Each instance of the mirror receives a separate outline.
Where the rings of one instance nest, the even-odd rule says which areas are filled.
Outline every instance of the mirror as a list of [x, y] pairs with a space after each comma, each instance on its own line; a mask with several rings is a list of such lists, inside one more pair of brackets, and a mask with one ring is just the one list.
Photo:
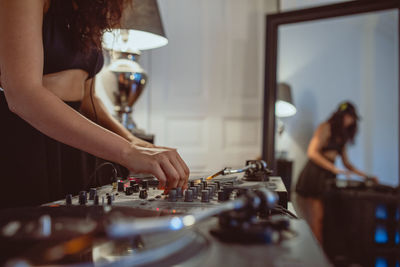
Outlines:
[[[379, 177], [381, 183], [397, 186], [398, 182], [399, 139], [398, 90], [398, 18], [398, 9], [384, 11], [285, 25], [278, 27], [277, 83], [290, 85], [293, 103], [297, 111], [292, 117], [276, 117], [277, 127], [285, 130], [277, 130], [275, 147], [278, 156], [293, 160], [294, 166], [293, 173], [294, 183], [307, 159], [307, 148], [314, 131], [320, 124], [328, 119], [342, 101], [350, 101], [354, 103], [361, 118], [359, 122], [354, 145], [347, 146], [349, 159], [359, 169]], [[341, 161], [337, 159], [335, 164], [343, 169]], [[283, 108], [276, 105], [276, 114]], [[280, 85], [277, 96], [279, 102]]]
[[[325, 122], [338, 108], [340, 102], [347, 101], [354, 103], [361, 118], [359, 122], [354, 144], [347, 147], [350, 162], [360, 170], [377, 176], [381, 183], [397, 187], [399, 180], [399, 3], [388, 1], [362, 4], [353, 2], [267, 16], [267, 42], [266, 49], [264, 143], [263, 156], [271, 166], [280, 158], [293, 162], [292, 185], [296, 184], [297, 179], [307, 160], [307, 149], [314, 132], [320, 123]], [[290, 88], [290, 101], [295, 110], [295, 114], [287, 117], [275, 116], [275, 102], [282, 100], [281, 86]], [[336, 165], [342, 169], [341, 160], [337, 156]]]

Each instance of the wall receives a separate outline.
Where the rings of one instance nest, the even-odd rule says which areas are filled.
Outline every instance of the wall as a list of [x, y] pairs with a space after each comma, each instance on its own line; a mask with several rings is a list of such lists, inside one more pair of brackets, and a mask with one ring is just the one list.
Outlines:
[[[286, 130], [282, 136], [277, 138], [277, 150], [289, 150], [289, 157], [294, 160], [294, 179], [296, 180], [301, 169], [307, 160], [306, 151], [314, 130], [321, 122], [325, 121], [336, 108], [338, 103], [344, 100], [350, 100], [356, 104], [362, 117], [355, 145], [349, 148], [349, 156], [354, 165], [370, 173], [378, 175], [382, 182], [387, 184], [396, 185], [398, 181], [398, 66], [396, 60], [398, 56], [396, 48], [398, 44], [397, 27], [382, 27], [382, 21], [386, 21], [386, 25], [397, 25], [398, 15], [394, 12], [381, 12], [373, 14], [331, 19], [315, 22], [309, 22], [283, 26], [279, 30], [278, 81], [286, 82], [292, 85], [292, 92], [298, 112], [294, 117], [288, 118], [282, 120], [286, 126]], [[381, 31], [386, 28], [386, 32]]]
[[[143, 95], [135, 107], [134, 117], [138, 125], [150, 133], [155, 133], [157, 145], [176, 147], [193, 171], [216, 170], [227, 166], [236, 167], [242, 166], [247, 158], [255, 158], [261, 155], [262, 116], [265, 14], [275, 11], [277, 2], [265, 0], [170, 0], [158, 2], [169, 42], [166, 47], [143, 52], [140, 63], [148, 72], [149, 82]], [[115, 78], [104, 68], [97, 80], [97, 90], [111, 110], [112, 106], [108, 97], [115, 86]]]

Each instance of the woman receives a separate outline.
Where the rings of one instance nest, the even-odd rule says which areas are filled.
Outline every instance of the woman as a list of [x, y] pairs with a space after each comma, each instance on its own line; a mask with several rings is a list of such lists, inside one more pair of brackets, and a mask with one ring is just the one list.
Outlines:
[[[357, 122], [359, 117], [353, 104], [349, 102], [342, 102], [339, 106], [336, 112], [330, 117], [328, 121], [319, 125], [310, 142], [307, 153], [309, 159], [304, 168], [300, 174], [296, 187], [297, 199], [298, 205], [303, 217], [308, 221], [313, 232], [318, 240], [322, 243], [322, 231], [323, 205], [321, 199], [325, 190], [327, 181], [336, 178], [336, 175], [341, 174], [348, 176], [352, 174], [366, 178], [368, 175], [354, 167], [349, 161], [346, 146], [350, 143], [354, 143], [354, 139], [357, 132]], [[337, 156], [341, 157], [343, 164], [347, 170], [337, 168], [334, 163]]]
[[182, 187], [186, 185], [189, 174], [188, 168], [175, 149], [156, 147], [136, 138], [108, 114], [102, 103], [94, 94], [94, 77], [102, 67], [101, 37], [104, 30], [111, 28], [119, 23], [124, 4], [123, 0], [106, 1], [102, 0], [0, 0], [0, 63], [1, 85], [3, 89], [0, 93], [0, 121], [2, 128], [0, 143], [0, 177], [2, 185], [0, 193], [0, 208], [36, 205], [64, 197], [68, 186], [73, 181], [79, 180], [74, 175], [77, 171], [83, 171], [87, 166], [81, 166], [73, 150], [78, 149], [99, 157], [122, 165], [136, 173], [150, 173], [159, 178], [161, 188], [168, 182], [168, 187]]

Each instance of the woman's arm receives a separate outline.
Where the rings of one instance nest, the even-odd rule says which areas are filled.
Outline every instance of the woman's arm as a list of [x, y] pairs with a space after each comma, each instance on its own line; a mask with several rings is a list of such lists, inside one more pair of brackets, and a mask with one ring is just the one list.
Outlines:
[[[152, 144], [140, 139], [134, 135], [128, 130], [117, 120], [110, 114], [101, 99], [96, 95], [95, 90], [95, 79], [88, 79], [85, 84], [85, 91], [83, 101], [82, 99], [81, 111], [84, 115], [94, 121], [96, 116], [99, 124], [109, 130], [117, 134], [127, 140], [131, 143], [138, 146], [150, 148], [154, 148], [156, 147]], [[94, 114], [94, 108], [93, 110], [92, 99], [95, 108], [96, 114]]]
[[348, 158], [347, 151], [346, 147], [344, 147], [341, 155], [342, 161], [344, 166], [350, 171], [365, 178], [370, 177], [367, 174], [359, 170], [353, 166], [350, 162]]
[[189, 176], [188, 171], [180, 160], [176, 151], [154, 150], [136, 147], [120, 136], [92, 122], [76, 112], [43, 86], [43, 57], [42, 30], [43, 12], [45, 0], [32, 1], [28, 0], [0, 0], [0, 59], [1, 81], [10, 110], [19, 116], [41, 132], [61, 142], [88, 152], [104, 159], [114, 161], [125, 166], [132, 171], [150, 173], [155, 175], [160, 181], [162, 187], [168, 179], [170, 188], [183, 185]]
[[328, 140], [330, 136], [330, 125], [327, 123], [323, 123], [318, 127], [313, 136], [308, 147], [307, 154], [310, 159], [323, 168], [328, 170], [336, 174], [343, 173], [343, 171], [338, 169], [333, 163], [325, 158], [320, 152], [323, 146]]

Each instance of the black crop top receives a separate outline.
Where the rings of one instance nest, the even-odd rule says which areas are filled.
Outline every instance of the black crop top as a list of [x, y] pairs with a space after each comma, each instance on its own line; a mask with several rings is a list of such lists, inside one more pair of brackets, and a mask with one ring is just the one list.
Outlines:
[[322, 149], [323, 152], [328, 151], [336, 151], [340, 154], [341, 154], [345, 144], [338, 142], [340, 140], [333, 140], [333, 138], [330, 138], [326, 146], [325, 145]]
[[69, 69], [81, 69], [89, 73], [88, 79], [94, 77], [101, 69], [104, 63], [104, 59], [101, 51], [93, 49], [88, 53], [81, 52], [73, 42], [73, 38], [69, 28], [68, 20], [64, 14], [72, 14], [73, 11], [72, 2], [65, 0], [51, 0], [50, 6], [43, 19], [43, 37], [44, 63], [43, 74], [53, 73]]

